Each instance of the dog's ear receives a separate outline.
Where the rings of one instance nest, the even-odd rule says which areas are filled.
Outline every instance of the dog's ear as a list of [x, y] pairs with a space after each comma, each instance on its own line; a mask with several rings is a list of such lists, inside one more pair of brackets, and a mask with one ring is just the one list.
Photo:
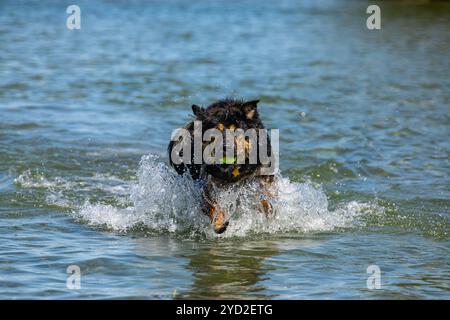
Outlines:
[[204, 116], [204, 110], [205, 112], [204, 108], [201, 107], [197, 105], [193, 104], [192, 107], [193, 112], [195, 116], [199, 119], [202, 119]]
[[242, 107], [244, 112], [246, 116], [249, 120], [253, 119], [257, 109], [257, 103], [260, 101], [258, 100], [254, 100], [250, 101], [243, 103]]

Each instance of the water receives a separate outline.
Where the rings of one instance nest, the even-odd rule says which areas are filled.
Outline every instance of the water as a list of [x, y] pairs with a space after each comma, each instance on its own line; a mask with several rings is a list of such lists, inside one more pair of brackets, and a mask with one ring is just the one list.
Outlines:
[[[367, 2], [333, 1], [232, 2], [210, 1], [155, 1], [145, 4], [140, 1], [76, 1], [82, 12], [81, 30], [67, 31], [65, 6], [55, 1], [1, 1], [0, 11], [0, 299], [123, 298], [346, 298], [367, 299], [450, 298], [449, 245], [450, 164], [449, 119], [449, 35], [450, 7], [448, 3], [421, 5], [382, 2], [382, 31], [368, 31], [365, 26]], [[165, 150], [172, 130], [189, 120], [190, 104], [206, 104], [226, 96], [261, 98], [260, 113], [268, 128], [280, 128], [281, 173], [276, 217], [267, 219], [254, 209], [254, 186], [222, 193], [222, 201], [233, 208], [230, 229], [217, 237], [198, 211], [200, 193], [191, 180], [177, 176], [167, 166]], [[78, 265], [82, 273], [80, 291], [66, 288], [67, 266]], [[381, 290], [367, 289], [368, 266], [377, 264], [381, 271]]]

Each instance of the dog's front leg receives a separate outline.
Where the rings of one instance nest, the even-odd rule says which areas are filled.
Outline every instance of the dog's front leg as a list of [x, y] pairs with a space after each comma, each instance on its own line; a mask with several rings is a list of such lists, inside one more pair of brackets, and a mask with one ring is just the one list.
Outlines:
[[208, 215], [213, 225], [214, 231], [218, 234], [220, 234], [224, 232], [228, 226], [229, 222], [225, 220], [225, 215], [223, 211], [216, 205], [217, 206], [210, 206], [209, 210]]
[[208, 215], [213, 226], [214, 231], [218, 234], [223, 233], [227, 229], [229, 222], [225, 220], [225, 215], [223, 211], [216, 202], [212, 199], [209, 186], [207, 186], [204, 193], [203, 206], [203, 210], [206, 215]]
[[267, 195], [263, 193], [260, 197], [260, 202], [262, 206], [263, 210], [263, 212], [267, 215], [272, 214], [273, 212], [273, 207], [269, 199], [268, 200], [268, 195]]
[[263, 211], [266, 215], [274, 213], [273, 212], [273, 207], [271, 203], [271, 200], [275, 197], [272, 191], [271, 190], [272, 185], [273, 187], [274, 180], [274, 176], [265, 176], [261, 178], [260, 183], [261, 192], [260, 197], [260, 202], [262, 206]]

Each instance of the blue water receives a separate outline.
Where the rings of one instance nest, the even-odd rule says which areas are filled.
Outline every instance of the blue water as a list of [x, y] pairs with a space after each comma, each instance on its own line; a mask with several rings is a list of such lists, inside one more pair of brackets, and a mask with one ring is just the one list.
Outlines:
[[[450, 7], [449, 3], [413, 4], [381, 0], [382, 29], [371, 31], [366, 28], [366, 1], [75, 1], [81, 7], [81, 30], [66, 29], [66, 3], [57, 1], [10, 1], [0, 1], [0, 299], [176, 298], [375, 299], [450, 298], [449, 245], [450, 164], [450, 103], [449, 84]], [[229, 230], [217, 237], [198, 210], [199, 192], [190, 180], [178, 177], [167, 165], [166, 147], [172, 130], [188, 121], [192, 104], [206, 105], [226, 96], [260, 99], [260, 114], [267, 127], [280, 129], [280, 196], [275, 217], [267, 220], [251, 208], [253, 186], [222, 197], [229, 203], [242, 202], [231, 217]], [[81, 269], [81, 289], [67, 288], [67, 266], [76, 265]], [[381, 289], [369, 289], [367, 267], [377, 265], [381, 272]]]

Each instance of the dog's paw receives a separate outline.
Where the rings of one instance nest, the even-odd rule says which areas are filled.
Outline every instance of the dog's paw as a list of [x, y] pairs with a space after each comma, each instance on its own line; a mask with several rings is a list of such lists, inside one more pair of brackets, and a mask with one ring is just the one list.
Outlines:
[[225, 221], [225, 216], [223, 212], [223, 211], [218, 210], [214, 217], [213, 221], [213, 225], [214, 231], [218, 234], [225, 232], [229, 224], [229, 222], [227, 221]]
[[220, 234], [226, 231], [227, 228], [229, 224], [229, 222], [227, 221], [221, 225], [214, 225], [214, 229], [215, 233]]

